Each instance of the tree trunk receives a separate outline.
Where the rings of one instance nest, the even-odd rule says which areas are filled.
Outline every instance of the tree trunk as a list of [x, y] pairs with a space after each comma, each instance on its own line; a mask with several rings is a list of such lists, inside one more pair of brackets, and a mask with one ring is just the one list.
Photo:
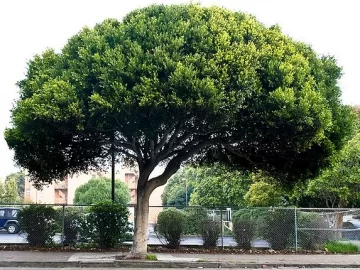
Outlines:
[[155, 163], [151, 164], [147, 167], [140, 169], [138, 182], [137, 187], [137, 205], [135, 211], [135, 220], [134, 239], [133, 246], [130, 253], [126, 258], [140, 259], [145, 258], [147, 251], [148, 222], [149, 214], [149, 201], [151, 193], [158, 187], [164, 185], [167, 181], [180, 167], [181, 162], [172, 160], [169, 163], [166, 168], [162, 174], [149, 180], [150, 175], [155, 167]]
[[148, 226], [149, 210], [149, 200], [151, 192], [145, 188], [138, 188], [137, 193], [137, 206], [135, 210], [135, 217], [134, 240], [132, 248], [128, 258], [139, 259], [145, 258], [147, 251]]
[[[335, 215], [335, 227], [336, 231], [335, 235], [335, 239], [341, 239], [342, 237], [342, 232], [341, 230], [343, 226], [343, 214], [340, 210], [338, 214], [337, 212]], [[344, 207], [344, 203], [343, 200], [340, 200], [338, 204], [338, 208], [340, 208]]]

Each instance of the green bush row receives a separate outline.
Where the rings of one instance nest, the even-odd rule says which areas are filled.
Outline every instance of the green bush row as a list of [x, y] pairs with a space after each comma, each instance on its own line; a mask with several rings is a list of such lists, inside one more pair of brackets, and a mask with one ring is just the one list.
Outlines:
[[[249, 248], [253, 239], [260, 238], [267, 240], [273, 249], [278, 250], [289, 248], [294, 248], [296, 239], [298, 247], [309, 250], [315, 250], [319, 249], [327, 242], [334, 238], [333, 232], [328, 230], [328, 224], [322, 216], [316, 213], [296, 212], [296, 224], [295, 221], [295, 214], [294, 209], [273, 209], [269, 210], [263, 209], [253, 209], [255, 210], [239, 211], [234, 214], [233, 220], [234, 232], [234, 237], [240, 247], [245, 248]], [[294, 234], [297, 230], [297, 235]]]
[[[232, 234], [239, 247], [245, 249], [250, 249], [252, 245], [252, 241], [258, 238], [267, 240], [270, 244], [272, 249], [281, 250], [294, 247], [296, 239], [298, 247], [309, 250], [314, 250], [319, 249], [327, 242], [334, 238], [333, 233], [328, 229], [328, 225], [322, 216], [316, 213], [297, 212], [296, 225], [295, 222], [295, 214], [294, 209], [245, 209], [234, 213], [232, 225]], [[179, 247], [182, 235], [201, 235], [203, 239], [203, 243], [204, 247], [216, 247], [216, 243], [221, 233], [221, 223], [219, 219], [212, 217], [210, 218], [205, 209], [199, 208], [193, 208], [182, 210], [171, 208], [163, 211], [159, 214], [157, 228], [158, 232], [166, 239], [168, 247], [175, 248]], [[297, 235], [294, 234], [297, 230]]]
[[203, 241], [203, 245], [207, 248], [216, 247], [217, 241], [220, 235], [221, 231], [221, 225], [219, 221], [215, 221], [208, 218], [206, 210], [198, 208], [191, 208], [184, 211], [173, 208], [169, 208], [159, 213], [156, 230], [166, 239], [168, 248], [179, 248], [181, 239], [181, 237], [184, 233], [191, 234], [201, 234]]
[[122, 243], [126, 238], [129, 227], [128, 219], [129, 215], [126, 205], [118, 204], [109, 202], [105, 202], [89, 207], [85, 213], [79, 208], [68, 208], [56, 210], [50, 206], [34, 204], [23, 208], [19, 211], [18, 216], [19, 221], [22, 232], [26, 233], [29, 245], [34, 246], [43, 246], [53, 243], [53, 238], [57, 232], [63, 232], [63, 245], [73, 245], [79, 241], [83, 241], [95, 243], [101, 248], [112, 248]]

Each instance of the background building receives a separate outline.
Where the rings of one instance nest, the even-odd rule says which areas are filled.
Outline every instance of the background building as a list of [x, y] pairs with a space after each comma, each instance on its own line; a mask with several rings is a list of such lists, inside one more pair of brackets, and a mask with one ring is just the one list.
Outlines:
[[[86, 174], [77, 174], [69, 177], [63, 181], [44, 186], [42, 190], [37, 190], [32, 184], [26, 176], [25, 179], [24, 203], [53, 204], [63, 204], [72, 205], [74, 198], [76, 189], [81, 185], [86, 183], [91, 179], [100, 176], [105, 176], [111, 178], [110, 172], [94, 173]], [[121, 168], [116, 171], [116, 178], [126, 183], [129, 189], [131, 199], [129, 204], [136, 204], [137, 192], [137, 186], [138, 176], [137, 172], [128, 168]], [[164, 189], [164, 185], [156, 189], [155, 189], [150, 197], [150, 205], [149, 222], [152, 223], [156, 223], [157, 219], [158, 213], [162, 211], [162, 204], [161, 195]], [[154, 171], [151, 177], [158, 175], [163, 171], [159, 168]], [[134, 209], [130, 207], [130, 211], [132, 214]]]

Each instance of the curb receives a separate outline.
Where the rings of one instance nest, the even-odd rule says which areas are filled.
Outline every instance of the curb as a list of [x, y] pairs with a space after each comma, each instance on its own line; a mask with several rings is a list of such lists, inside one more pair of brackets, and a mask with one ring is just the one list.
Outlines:
[[306, 263], [301, 264], [295, 263], [274, 263], [266, 264], [256, 263], [226, 262], [188, 262], [166, 261], [154, 261], [132, 260], [118, 260], [110, 262], [93, 262], [77, 261], [71, 262], [67, 261], [49, 262], [39, 262], [17, 261], [0, 261], [0, 267], [12, 267], [35, 268], [108, 268], [183, 268], [244, 268], [277, 268], [282, 267], [305, 268], [360, 268], [360, 264], [337, 264], [315, 263], [308, 264]]

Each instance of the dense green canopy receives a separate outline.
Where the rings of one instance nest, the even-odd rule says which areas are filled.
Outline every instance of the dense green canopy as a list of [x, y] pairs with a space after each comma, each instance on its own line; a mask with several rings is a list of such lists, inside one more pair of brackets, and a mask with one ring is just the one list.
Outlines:
[[142, 165], [153, 159], [157, 163], [182, 155], [189, 157], [199, 149], [208, 150], [210, 145], [219, 145], [219, 154], [229, 153], [237, 155], [229, 160], [240, 165], [263, 165], [269, 169], [285, 170], [314, 171], [333, 150], [341, 145], [343, 136], [349, 126], [347, 109], [340, 104], [340, 91], [336, 83], [342, 73], [332, 57], [318, 57], [310, 47], [283, 35], [277, 27], [267, 28], [250, 16], [214, 7], [205, 9], [197, 5], [178, 6], [153, 6], [130, 13], [122, 22], [107, 20], [91, 29], [85, 28], [70, 39], [59, 54], [50, 49], [29, 62], [26, 78], [19, 82], [20, 95], [12, 114], [13, 127], [6, 130], [6, 139], [10, 147], [15, 150], [15, 159], [18, 164], [28, 169], [30, 175], [39, 180], [48, 182], [63, 177], [68, 173], [83, 171], [93, 168], [107, 156], [110, 142], [114, 133], [118, 153]]

